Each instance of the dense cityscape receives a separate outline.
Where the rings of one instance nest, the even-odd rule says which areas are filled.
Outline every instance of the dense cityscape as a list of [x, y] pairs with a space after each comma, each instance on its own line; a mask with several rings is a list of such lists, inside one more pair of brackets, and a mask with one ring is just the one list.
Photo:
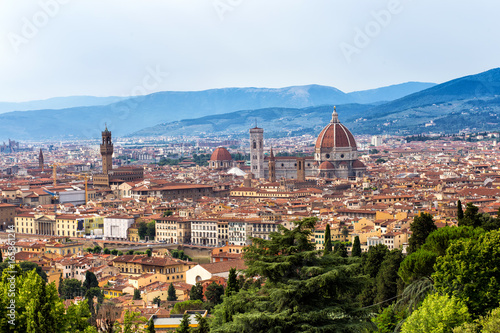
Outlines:
[[474, 2], [390, 0], [271, 0], [159, 0], [137, 1], [0, 0], [0, 333], [500, 333], [500, 44], [495, 42], [500, 26], [500, 1], [478, 0]]
[[[266, 248], [273, 249], [279, 257], [293, 258], [313, 251], [318, 262], [312, 264], [303, 258], [293, 265], [322, 266], [321, 260], [332, 260], [325, 272], [337, 269], [354, 274], [349, 282], [343, 281], [346, 290], [328, 291], [337, 282], [334, 278], [325, 289], [310, 290], [311, 295], [334, 292], [326, 302], [339, 302], [332, 311], [360, 318], [359, 328], [389, 333], [403, 319], [417, 321], [410, 302], [402, 306], [394, 300], [407, 298], [407, 289], [418, 283], [427, 283], [423, 293], [411, 296], [424, 298], [430, 291], [431, 274], [438, 255], [425, 247], [427, 236], [445, 239], [464, 238], [496, 229], [500, 201], [498, 165], [498, 133], [465, 133], [451, 136], [427, 135], [409, 137], [383, 136], [355, 136], [341, 123], [334, 107], [331, 120], [315, 138], [307, 136], [266, 140], [264, 127], [250, 128], [248, 139], [179, 137], [175, 138], [113, 139], [111, 131], [104, 127], [100, 141], [27, 143], [11, 141], [2, 145], [0, 214], [4, 279], [19, 270], [13, 294], [28, 288], [41, 292], [34, 284], [20, 284], [21, 276], [51, 289], [57, 299], [46, 300], [54, 312], [52, 320], [62, 320], [59, 331], [108, 332], [176, 330], [187, 333], [187, 322], [197, 332], [253, 331], [250, 322], [227, 319], [238, 314], [253, 311], [238, 302], [274, 286], [281, 280], [307, 280], [298, 272], [273, 275], [265, 265], [276, 259]], [[283, 331], [306, 331], [315, 326], [331, 329], [350, 325], [346, 319], [320, 318], [290, 323]], [[45, 324], [37, 316], [25, 318], [19, 306], [29, 307], [27, 301], [15, 295], [13, 319], [19, 327]], [[307, 240], [302, 249], [279, 248], [281, 237]], [[285, 325], [278, 318], [272, 319], [262, 315], [272, 325]], [[483, 316], [496, 306], [474, 312]], [[2, 331], [8, 331], [9, 321], [3, 320]], [[469, 312], [457, 325], [471, 320]], [[451, 306], [464, 305], [453, 298]], [[446, 234], [461, 229], [459, 236]], [[415, 331], [405, 324], [403, 332]]]

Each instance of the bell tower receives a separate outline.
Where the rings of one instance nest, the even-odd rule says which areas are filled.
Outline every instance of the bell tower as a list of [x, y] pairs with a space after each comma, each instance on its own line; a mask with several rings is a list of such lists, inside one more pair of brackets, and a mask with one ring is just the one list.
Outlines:
[[39, 170], [40, 168], [43, 172], [44, 166], [44, 159], [42, 149], [40, 148], [38, 161], [39, 163]]
[[251, 173], [257, 178], [264, 178], [264, 164], [263, 141], [263, 129], [256, 127], [250, 129], [250, 151], [251, 169]]
[[112, 169], [112, 165], [113, 145], [111, 139], [111, 132], [107, 129], [107, 125], [104, 132], [103, 130], [102, 134], [102, 142], [100, 146], [100, 150], [102, 158], [102, 168], [103, 174], [108, 174]]
[[275, 168], [276, 164], [275, 157], [273, 151], [271, 146], [271, 148], [269, 160], [269, 182], [276, 182], [276, 172]]

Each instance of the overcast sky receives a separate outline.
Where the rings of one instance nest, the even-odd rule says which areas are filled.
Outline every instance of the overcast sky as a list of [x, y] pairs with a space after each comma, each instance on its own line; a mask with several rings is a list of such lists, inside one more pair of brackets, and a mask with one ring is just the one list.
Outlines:
[[232, 0], [39, 0], [35, 1], [1, 0], [0, 7], [0, 101], [22, 101], [72, 95], [118, 96], [142, 94], [165, 90], [199, 90], [224, 87], [282, 87], [294, 85], [317, 84], [333, 86], [345, 92], [368, 89], [410, 81], [440, 82], [498, 67], [500, 62], [500, 2], [489, 0], [464, 1], [440, 0], [413, 0], [387, 1], [365, 0]]

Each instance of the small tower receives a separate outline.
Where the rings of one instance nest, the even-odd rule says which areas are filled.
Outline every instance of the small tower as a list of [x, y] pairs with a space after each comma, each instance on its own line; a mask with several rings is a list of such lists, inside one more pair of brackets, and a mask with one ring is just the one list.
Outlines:
[[305, 158], [303, 157], [299, 157], [296, 159], [297, 171], [297, 180], [301, 182], [304, 182], [305, 180]]
[[100, 150], [102, 158], [102, 168], [103, 174], [108, 174], [108, 172], [112, 170], [112, 165], [113, 145], [111, 139], [111, 132], [107, 129], [107, 125], [104, 132], [103, 130], [102, 134], [102, 142], [100, 146]]
[[271, 148], [269, 160], [269, 182], [275, 182], [276, 180], [276, 170], [275, 168], [276, 164], [275, 157], [273, 151], [271, 146]]
[[264, 178], [264, 164], [263, 141], [263, 129], [256, 127], [250, 129], [250, 150], [251, 170], [252, 174], [257, 178]]
[[44, 159], [42, 149], [40, 148], [38, 161], [39, 163], [39, 170], [40, 168], [43, 172], [44, 166]]

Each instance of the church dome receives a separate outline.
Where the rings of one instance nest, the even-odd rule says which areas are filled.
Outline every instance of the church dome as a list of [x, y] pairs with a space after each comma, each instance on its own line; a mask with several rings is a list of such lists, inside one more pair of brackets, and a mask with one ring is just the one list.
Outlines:
[[342, 124], [338, 120], [338, 115], [334, 107], [332, 119], [328, 125], [322, 130], [317, 139], [316, 143], [315, 148], [357, 148], [355, 140], [353, 136], [349, 130]]
[[353, 168], [366, 168], [365, 164], [362, 162], [358, 160], [355, 160], [353, 163]]
[[321, 163], [319, 167], [319, 170], [331, 170], [335, 169], [334, 165], [330, 162], [329, 161], [325, 161]]
[[230, 154], [227, 149], [223, 147], [218, 147], [220, 148], [215, 149], [211, 156], [210, 161], [231, 161], [232, 159], [231, 155]]

